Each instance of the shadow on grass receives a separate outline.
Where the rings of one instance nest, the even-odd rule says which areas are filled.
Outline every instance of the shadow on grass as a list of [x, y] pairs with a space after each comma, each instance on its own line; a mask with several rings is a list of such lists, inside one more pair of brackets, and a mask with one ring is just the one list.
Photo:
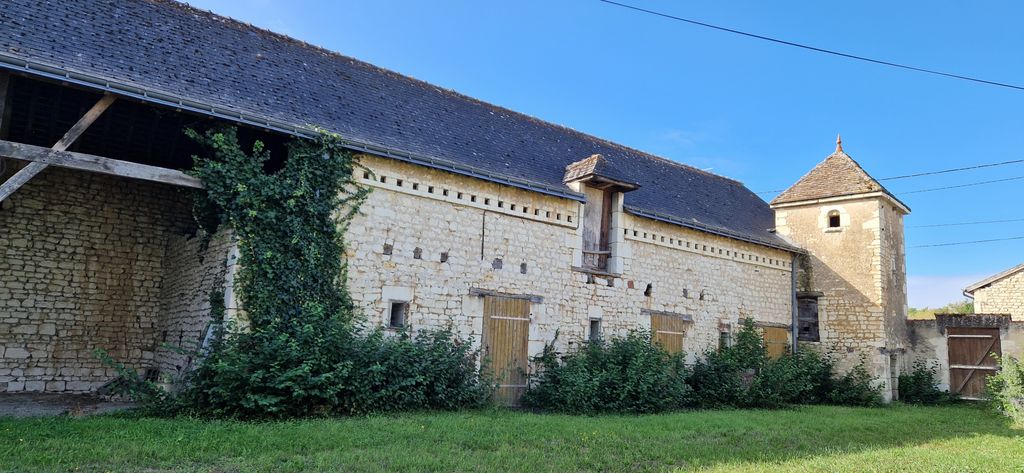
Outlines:
[[744, 470], [785, 469], [838, 470], [947, 469], [959, 465], [975, 470], [1001, 469], [1024, 464], [1024, 441], [1006, 419], [976, 406], [959, 405], [944, 407], [895, 406], [887, 408], [802, 407], [786, 410], [704, 411], [642, 416], [605, 416], [587, 417], [492, 410], [454, 413], [421, 413], [357, 418], [255, 423], [185, 419], [136, 419], [122, 415], [79, 419], [0, 419], [0, 455], [6, 468], [21, 471], [79, 468], [101, 470], [152, 469], [178, 471], [646, 471], [701, 469]]

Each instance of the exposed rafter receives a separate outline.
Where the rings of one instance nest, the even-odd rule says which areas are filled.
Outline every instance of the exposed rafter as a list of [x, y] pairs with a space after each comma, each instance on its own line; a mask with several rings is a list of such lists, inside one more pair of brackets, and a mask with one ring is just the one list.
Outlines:
[[[80, 137], [107, 109], [116, 99], [115, 95], [106, 94], [88, 111], [79, 119], [51, 149], [55, 151], [64, 151]], [[0, 203], [31, 179], [50, 165], [46, 163], [34, 161], [19, 171], [6, 181], [0, 184]]]

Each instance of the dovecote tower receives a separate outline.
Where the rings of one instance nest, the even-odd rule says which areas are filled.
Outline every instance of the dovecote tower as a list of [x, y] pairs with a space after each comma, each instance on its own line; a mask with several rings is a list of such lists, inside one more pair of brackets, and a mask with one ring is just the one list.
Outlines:
[[835, 151], [770, 203], [775, 215], [777, 233], [808, 252], [802, 259], [797, 278], [798, 338], [800, 346], [835, 352], [841, 369], [849, 369], [863, 360], [867, 368], [885, 388], [885, 396], [891, 399], [897, 395], [896, 379], [901, 369], [907, 307], [903, 217], [911, 210], [872, 177], [843, 150], [841, 138], [837, 138]]

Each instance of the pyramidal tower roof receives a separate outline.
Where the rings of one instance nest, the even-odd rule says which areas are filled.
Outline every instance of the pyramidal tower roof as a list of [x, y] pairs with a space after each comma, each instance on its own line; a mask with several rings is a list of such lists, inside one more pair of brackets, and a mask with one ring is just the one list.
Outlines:
[[908, 207], [865, 171], [856, 161], [843, 151], [841, 137], [837, 137], [836, 150], [793, 185], [784, 191], [771, 201], [772, 206], [783, 204], [813, 200], [850, 196], [873, 193], [882, 193], [910, 211]]

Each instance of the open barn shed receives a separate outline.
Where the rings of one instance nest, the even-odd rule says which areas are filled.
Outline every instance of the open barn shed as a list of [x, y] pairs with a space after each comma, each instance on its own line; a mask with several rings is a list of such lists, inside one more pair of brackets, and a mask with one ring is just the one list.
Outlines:
[[[228, 235], [218, 235], [204, 248], [192, 216], [192, 201], [202, 184], [185, 173], [199, 147], [182, 132], [186, 127], [198, 130], [230, 121], [197, 111], [195, 105], [130, 89], [117, 90], [112, 84], [21, 65], [6, 64], [0, 71], [0, 334], [0, 391], [86, 392], [100, 389], [114, 377], [114, 370], [102, 364], [93, 351], [103, 348], [115, 359], [154, 378], [172, 379], [193, 363], [190, 354], [205, 337], [212, 295], [221, 294], [229, 283], [232, 244]], [[288, 133], [244, 125], [238, 130], [243, 142], [265, 141], [275, 156], [282, 157]]]

